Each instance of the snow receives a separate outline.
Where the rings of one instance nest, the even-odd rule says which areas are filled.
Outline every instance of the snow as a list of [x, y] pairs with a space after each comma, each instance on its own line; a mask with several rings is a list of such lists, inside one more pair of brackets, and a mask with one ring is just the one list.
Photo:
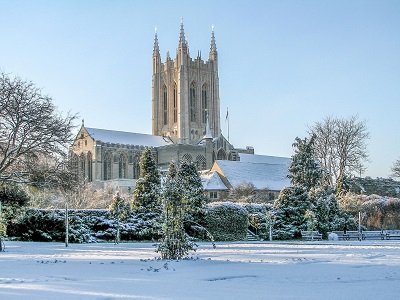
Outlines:
[[85, 127], [89, 135], [96, 141], [101, 141], [105, 143], [110, 143], [128, 145], [130, 145], [156, 147], [164, 146], [168, 145], [173, 144], [169, 138], [165, 138], [160, 136], [156, 136], [148, 134], [135, 133], [118, 131], [109, 130], [92, 128]]
[[234, 187], [244, 183], [252, 183], [258, 189], [266, 189], [278, 191], [282, 190], [286, 186], [290, 185], [290, 181], [287, 177], [288, 173], [288, 164], [275, 164], [251, 162], [217, 160], [216, 162], [225, 177], [229, 182]]
[[206, 191], [217, 190], [221, 191], [224, 190], [228, 190], [228, 189], [222, 181], [217, 171], [212, 171], [208, 172], [202, 172], [201, 177], [203, 187]]
[[151, 243], [97, 244], [71, 244], [68, 248], [59, 243], [6, 242], [6, 251], [0, 254], [0, 297], [4, 299], [178, 299], [374, 299], [397, 299], [400, 292], [400, 241], [326, 242], [289, 242], [217, 243], [217, 248], [213, 249], [209, 243], [200, 243], [198, 251], [194, 253], [192, 260], [174, 261], [164, 261], [153, 258], [158, 257]]
[[289, 164], [290, 166], [291, 158], [273, 156], [261, 155], [252, 154], [241, 153], [239, 154], [241, 162], [256, 163], [279, 164], [286, 165], [288, 168]]

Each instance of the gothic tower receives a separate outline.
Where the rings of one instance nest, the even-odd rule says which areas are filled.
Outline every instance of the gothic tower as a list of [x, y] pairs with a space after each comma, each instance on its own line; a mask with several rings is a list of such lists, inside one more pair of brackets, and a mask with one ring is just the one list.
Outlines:
[[206, 133], [207, 117], [208, 116], [211, 133], [214, 138], [220, 136], [220, 107], [219, 90], [218, 67], [218, 57], [214, 34], [214, 28], [212, 28], [211, 43], [209, 57], [207, 61], [203, 61], [200, 50], [196, 59], [192, 60], [190, 56], [188, 43], [185, 37], [183, 22], [181, 23], [179, 42], [175, 59], [171, 59], [168, 51], [165, 63], [161, 62], [157, 33], [155, 35], [153, 54], [152, 99], [152, 131], [153, 135], [168, 136], [176, 143], [181, 144], [197, 144]]

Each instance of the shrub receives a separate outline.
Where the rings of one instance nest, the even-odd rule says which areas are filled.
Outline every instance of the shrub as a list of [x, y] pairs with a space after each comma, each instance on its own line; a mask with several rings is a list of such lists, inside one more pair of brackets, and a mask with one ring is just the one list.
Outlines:
[[244, 208], [239, 205], [233, 203], [227, 202], [216, 202], [208, 205], [205, 218], [206, 220], [206, 226], [216, 241], [226, 241], [245, 240], [247, 232], [248, 224], [248, 212]]

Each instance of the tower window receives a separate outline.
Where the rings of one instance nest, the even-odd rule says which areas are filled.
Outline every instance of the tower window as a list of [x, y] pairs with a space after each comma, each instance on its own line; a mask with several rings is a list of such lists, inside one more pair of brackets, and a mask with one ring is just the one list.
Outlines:
[[190, 87], [190, 120], [191, 122], [195, 122], [196, 120], [196, 100], [195, 93], [196, 91], [194, 82], [193, 82]]
[[205, 123], [206, 123], [207, 117], [207, 112], [208, 108], [207, 103], [207, 86], [205, 83], [202, 87], [202, 122]]
[[168, 124], [168, 103], [167, 92], [167, 88], [164, 84], [163, 89], [163, 124], [166, 125]]
[[174, 84], [173, 101], [173, 122], [176, 123], [177, 121], [177, 90], [176, 83]]

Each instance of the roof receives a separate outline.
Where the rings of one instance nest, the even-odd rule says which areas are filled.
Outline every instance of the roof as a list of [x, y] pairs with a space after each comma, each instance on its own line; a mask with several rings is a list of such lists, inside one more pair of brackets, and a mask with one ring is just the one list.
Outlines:
[[209, 171], [211, 172], [202, 173], [201, 176], [202, 183], [205, 190], [228, 190], [228, 189], [221, 179], [219, 175], [216, 171]]
[[[287, 177], [289, 164], [287, 163], [276, 164], [264, 163], [249, 162], [237, 161], [217, 160], [216, 163], [223, 175], [233, 187], [243, 183], [251, 183], [258, 189], [267, 189], [276, 191], [280, 191], [286, 186], [290, 186], [290, 179]], [[284, 160], [277, 159], [277, 161], [283, 162]]]
[[174, 143], [168, 138], [160, 136], [156, 136], [148, 134], [135, 133], [119, 131], [100, 129], [84, 127], [91, 137], [96, 141], [101, 141], [101, 142], [118, 144], [129, 145], [145, 146], [152, 147], [157, 147], [169, 145]]
[[291, 161], [291, 158], [283, 157], [272, 156], [260, 155], [253, 154], [239, 153], [240, 160], [241, 162], [258, 163], [276, 164], [280, 164], [289, 165]]

